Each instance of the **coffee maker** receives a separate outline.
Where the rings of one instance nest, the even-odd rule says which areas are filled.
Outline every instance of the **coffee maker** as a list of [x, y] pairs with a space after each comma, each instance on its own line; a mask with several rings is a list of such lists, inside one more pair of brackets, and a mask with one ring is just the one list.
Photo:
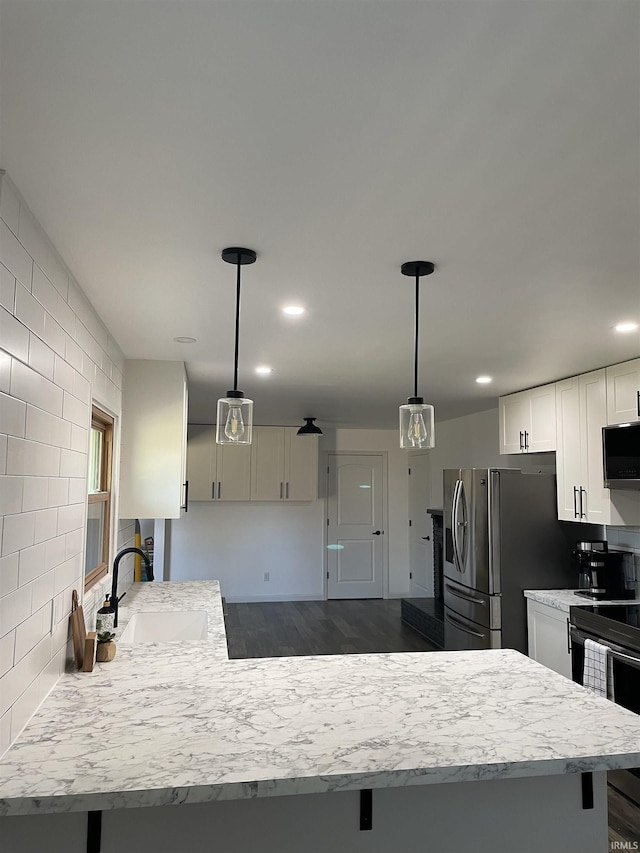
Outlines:
[[578, 568], [578, 590], [575, 594], [596, 600], [601, 599], [617, 600], [635, 598], [635, 591], [632, 585], [628, 583], [625, 571], [625, 558], [631, 555], [627, 552], [617, 551], [609, 552], [607, 542], [603, 540], [588, 542], [577, 542], [572, 554]]

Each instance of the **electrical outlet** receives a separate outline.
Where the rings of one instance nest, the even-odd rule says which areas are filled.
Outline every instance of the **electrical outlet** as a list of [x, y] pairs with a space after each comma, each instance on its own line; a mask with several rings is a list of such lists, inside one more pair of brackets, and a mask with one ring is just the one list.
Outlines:
[[264, 579], [263, 577], [264, 582], [269, 582], [270, 580], [270, 573], [268, 572], [264, 572]]

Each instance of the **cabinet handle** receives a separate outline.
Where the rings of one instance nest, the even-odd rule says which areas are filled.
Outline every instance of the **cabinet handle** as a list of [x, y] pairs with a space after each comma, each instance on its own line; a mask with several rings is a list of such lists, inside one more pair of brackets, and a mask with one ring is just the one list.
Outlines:
[[289, 500], [289, 482], [286, 482], [285, 489], [285, 499]]
[[578, 489], [575, 485], [573, 488], [573, 498], [574, 514], [574, 518], [578, 518], [577, 501], [577, 495]]
[[184, 505], [180, 508], [187, 512], [188, 512], [188, 498], [189, 482], [187, 479], [183, 485], [184, 487]]
[[217, 495], [217, 499], [220, 500], [221, 496], [221, 481], [218, 481]]
[[524, 433], [521, 431], [520, 430], [519, 437], [519, 438], [520, 443], [519, 448], [521, 452], [524, 448], [523, 445], [523, 439]]
[[524, 445], [525, 451], [529, 449], [529, 437], [528, 431], [524, 431]]
[[585, 496], [585, 506], [586, 504], [586, 490], [581, 487], [580, 488], [580, 518], [586, 517], [586, 511], [583, 512], [583, 492]]
[[216, 496], [215, 491], [216, 484], [214, 480], [212, 483], [211, 494], [211, 499], [214, 500], [215, 500]]
[[571, 644], [570, 623], [568, 617], [566, 621], [567, 631], [567, 650], [570, 655], [572, 650], [571, 648]]
[[283, 482], [281, 482], [280, 485], [280, 496], [279, 494], [281, 501], [283, 498]]
[[638, 390], [637, 393], [637, 413], [640, 418], [640, 390]]

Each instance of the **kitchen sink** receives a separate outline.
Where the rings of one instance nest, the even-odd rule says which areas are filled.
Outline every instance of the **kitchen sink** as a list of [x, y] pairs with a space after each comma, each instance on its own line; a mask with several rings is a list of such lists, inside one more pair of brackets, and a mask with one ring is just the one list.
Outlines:
[[124, 644], [160, 643], [206, 640], [208, 630], [208, 614], [204, 611], [157, 611], [155, 612], [141, 612], [134, 614], [125, 628], [118, 641]]

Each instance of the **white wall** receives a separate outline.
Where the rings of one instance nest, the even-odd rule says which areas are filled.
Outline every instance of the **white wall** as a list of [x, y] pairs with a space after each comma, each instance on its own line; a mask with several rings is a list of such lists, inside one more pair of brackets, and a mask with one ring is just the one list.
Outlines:
[[[231, 601], [274, 600], [311, 600], [323, 598], [323, 538], [324, 500], [311, 502], [292, 503], [240, 502], [216, 503], [190, 502], [189, 510], [181, 519], [168, 522], [169, 580], [220, 579], [222, 595]], [[264, 572], [269, 572], [270, 581], [264, 582]]]
[[[70, 656], [69, 621], [72, 589], [77, 588], [82, 599], [86, 526], [86, 483], [88, 444], [92, 399], [116, 417], [120, 413], [123, 355], [6, 174], [0, 177], [0, 689], [0, 753], [15, 738], [62, 673]], [[86, 622], [91, 626], [106, 584], [103, 580], [84, 599]], [[116, 546], [127, 544], [133, 535], [132, 523], [120, 522]], [[123, 573], [121, 589], [130, 581], [131, 568]]]

